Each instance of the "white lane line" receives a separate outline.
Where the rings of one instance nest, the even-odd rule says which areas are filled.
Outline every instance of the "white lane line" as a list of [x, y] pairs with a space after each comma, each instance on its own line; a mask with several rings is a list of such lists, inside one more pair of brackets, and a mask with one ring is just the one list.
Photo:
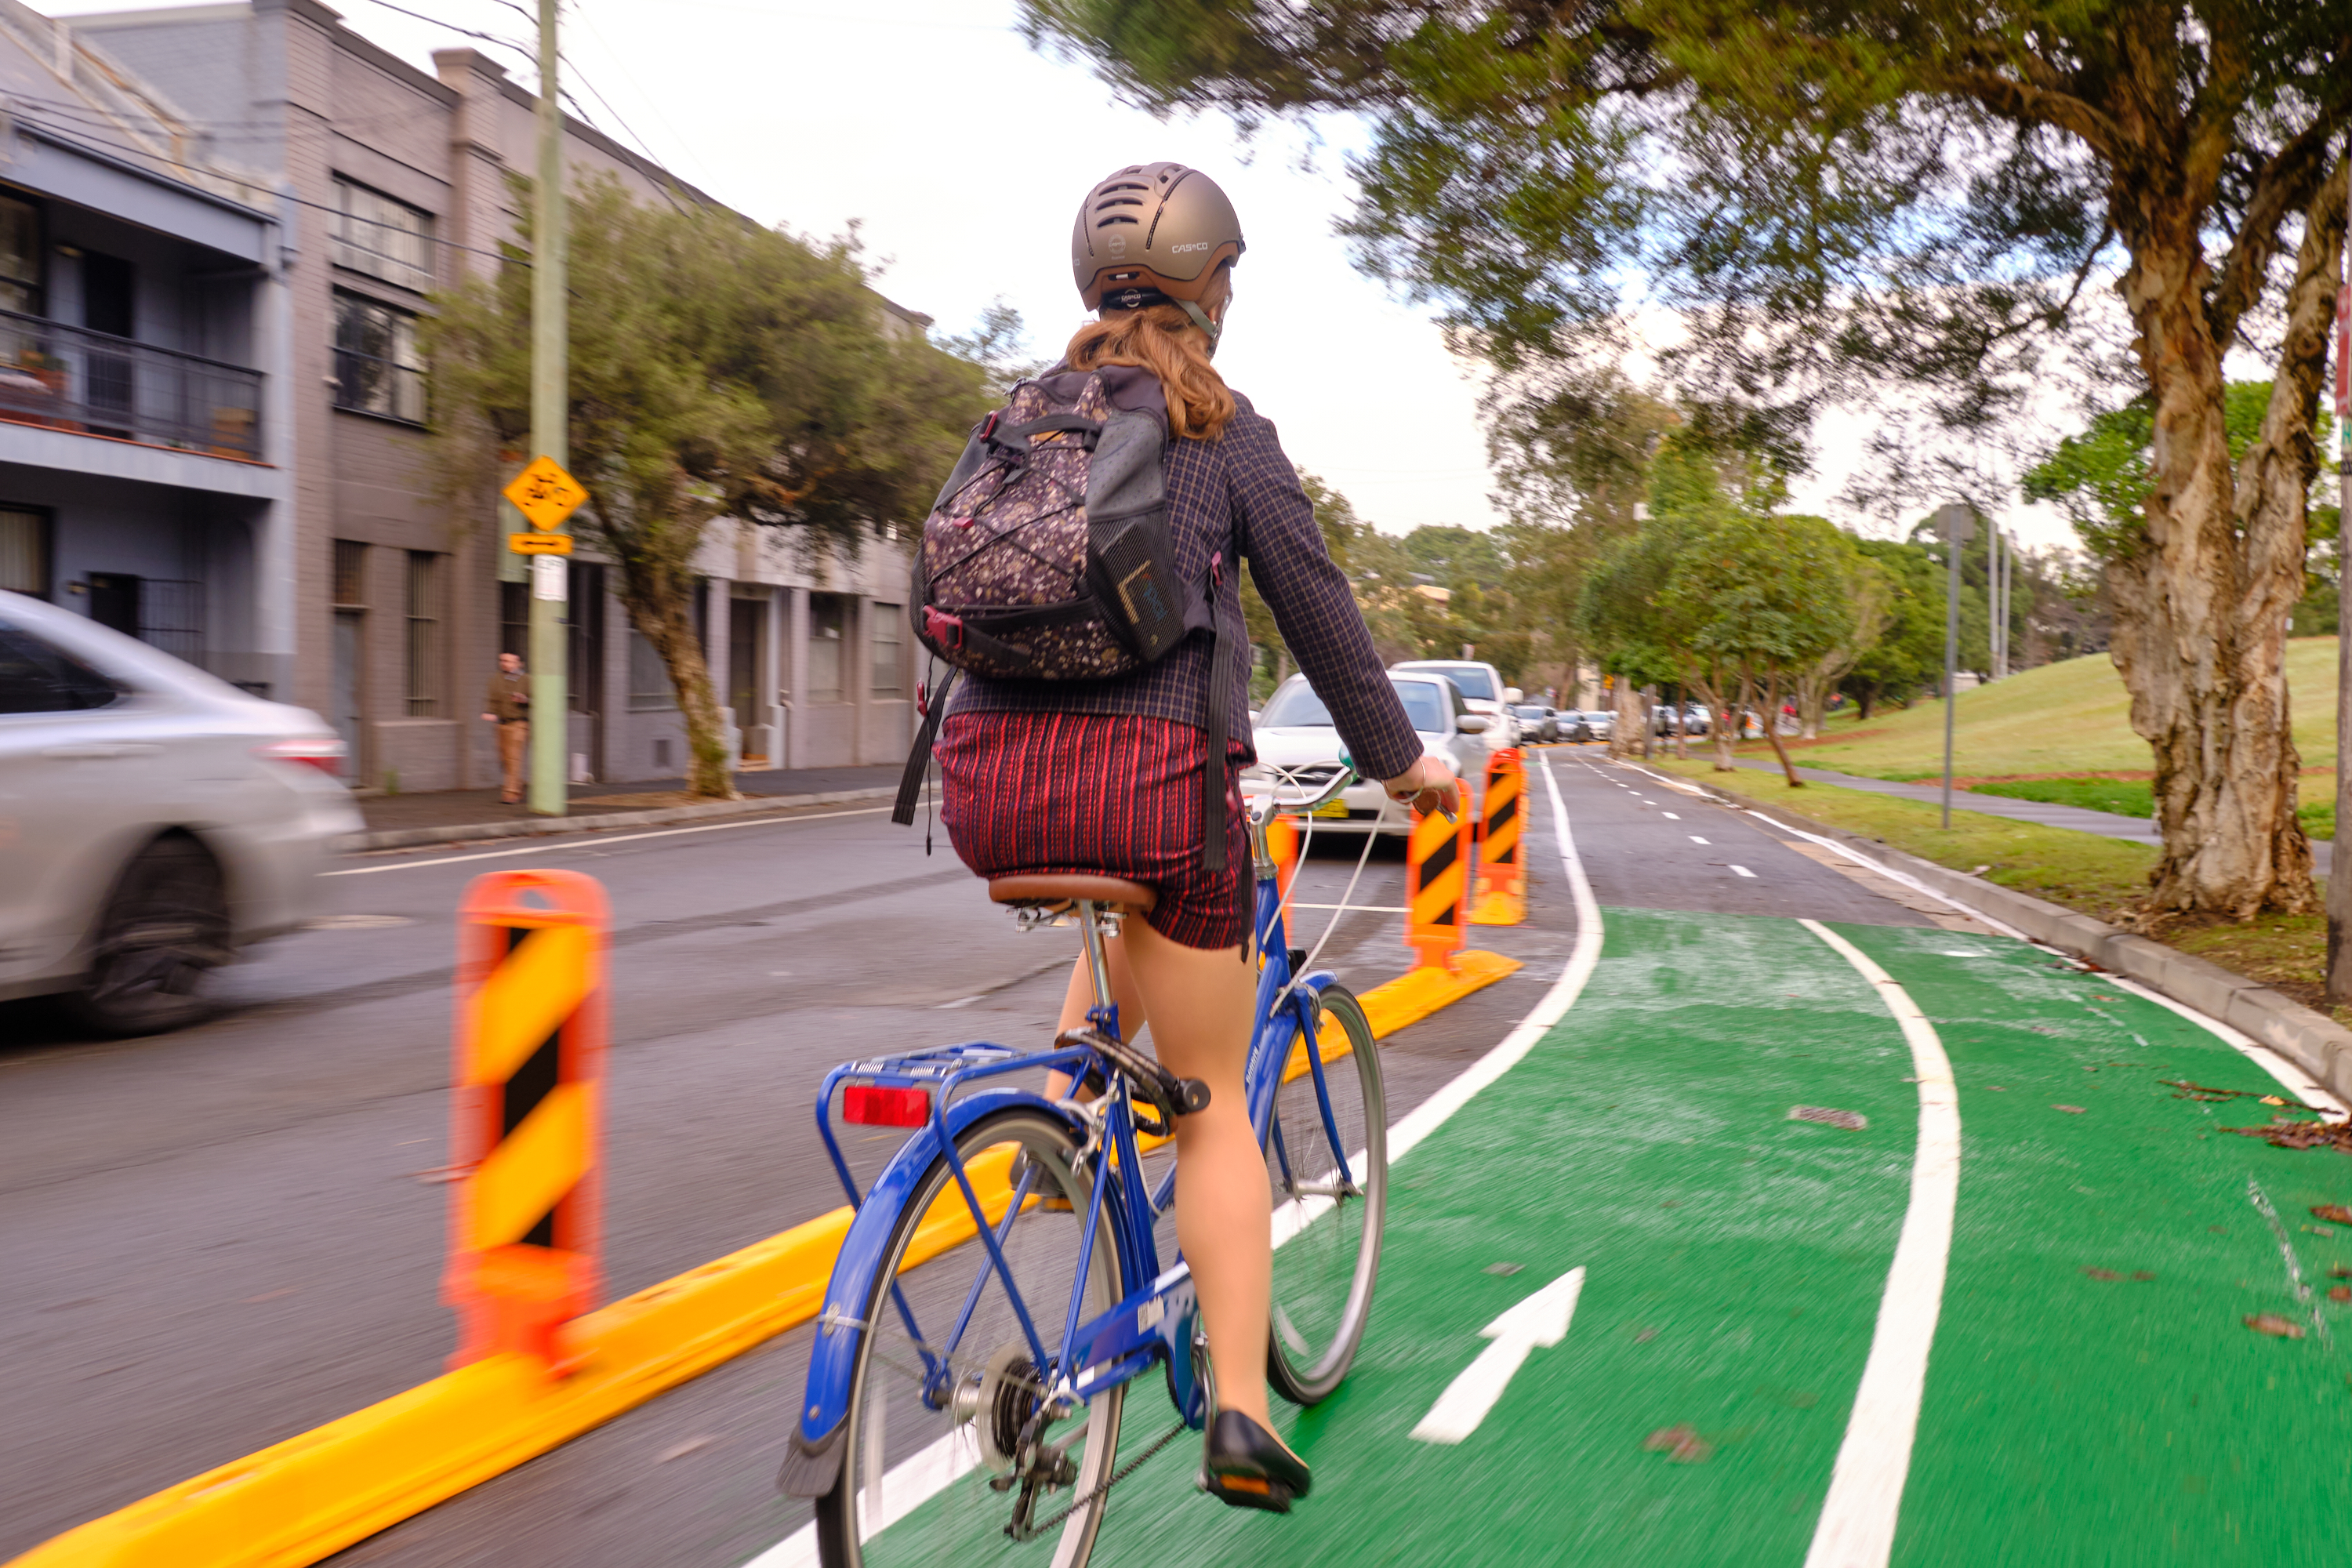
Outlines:
[[1711, 842], [1706, 837], [1695, 835], [1689, 835], [1690, 839], [1693, 843], [1700, 845], [1707, 845]]
[[1413, 1440], [1449, 1445], [1461, 1443], [1476, 1430], [1535, 1348], [1557, 1347], [1568, 1331], [1586, 1271], [1580, 1265], [1511, 1307], [1478, 1332], [1492, 1342], [1449, 1385], [1409, 1435]]
[[582, 834], [514, 848], [329, 871], [320, 875], [331, 877], [370, 874], [525, 855], [557, 853], [566, 849], [592, 848], [653, 838], [881, 814], [891, 808], [879, 806], [784, 817], [765, 817], [617, 836]]
[[2232, 1026], [2112, 972], [2099, 973], [2097, 984], [2116, 986], [2157, 1004], [2214, 1035], [2260, 1067], [2298, 1099], [2323, 1110], [2323, 1120], [2341, 1121], [2352, 1112], [2342, 1100], [2295, 1064]]
[[1670, 820], [1680, 820], [1679, 814], [1672, 812], [1662, 812], [1661, 815]]
[[1389, 1142], [1391, 1162], [1395, 1163], [1477, 1094], [1516, 1065], [1570, 1008], [1596, 968], [1604, 939], [1601, 912], [1578, 854], [1563, 804], [1547, 758], [1538, 758], [1550, 800], [1553, 827], [1577, 915], [1577, 935], [1570, 960], [1550, 990], [1508, 1035], [1485, 1056], [1393, 1126]]
[[1756, 873], [1741, 865], [1730, 864], [1728, 868], [1739, 877], [1752, 879], [1756, 877]]
[[1303, 902], [1293, 900], [1288, 907], [1295, 910], [1341, 910], [1361, 912], [1404, 913], [1410, 911], [1406, 906], [1381, 906]]
[[1936, 1030], [1907, 993], [1868, 956], [1815, 920], [1798, 921], [1839, 953], [1875, 989], [1910, 1046], [1917, 1088], [1919, 1119], [1909, 1201], [1883, 1295], [1873, 1340], [1807, 1558], [1806, 1568], [1883, 1568], [1889, 1559], [1916, 1435], [1924, 1383], [1944, 1290], [1959, 1176], [1960, 1121], [1952, 1069]]
[[[1552, 822], [1577, 916], [1577, 936], [1567, 965], [1542, 999], [1494, 1048], [1391, 1128], [1388, 1152], [1392, 1165], [1522, 1058], [1574, 1004], [1597, 966], [1604, 938], [1600, 910], [1577, 851], [1563, 803], [1546, 757], [1537, 754], [1550, 799]], [[955, 1458], [951, 1434], [887, 1472], [883, 1486], [898, 1518], [967, 1472], [971, 1465]], [[745, 1564], [743, 1568], [808, 1568], [818, 1561], [814, 1521]], [[1300, 1232], [1320, 1211], [1307, 1208], [1315, 1199], [1288, 1204], [1274, 1216], [1276, 1246]]]

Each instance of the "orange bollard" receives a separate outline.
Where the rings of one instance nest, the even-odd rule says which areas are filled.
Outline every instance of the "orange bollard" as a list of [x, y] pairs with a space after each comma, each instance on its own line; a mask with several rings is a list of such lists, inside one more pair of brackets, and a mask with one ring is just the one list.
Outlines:
[[1416, 968], [1452, 969], [1454, 956], [1465, 946], [1475, 849], [1473, 821], [1466, 803], [1457, 822], [1448, 822], [1443, 815], [1416, 813], [1407, 845], [1407, 900], [1406, 942], [1416, 951]]
[[451, 1239], [443, 1295], [460, 1315], [459, 1346], [447, 1363], [454, 1369], [503, 1351], [531, 1354], [558, 1373], [571, 1369], [557, 1342], [561, 1326], [592, 1309], [599, 1284], [600, 1187], [597, 1165], [604, 1049], [606, 1042], [605, 953], [609, 908], [601, 884], [578, 872], [501, 871], [476, 879], [461, 905], [455, 1040]]
[[1298, 833], [1289, 818], [1276, 816], [1267, 820], [1266, 839], [1269, 855], [1276, 868], [1278, 891], [1281, 898], [1287, 899], [1297, 871], [1299, 856]]
[[1525, 879], [1522, 850], [1522, 799], [1525, 779], [1523, 754], [1517, 747], [1494, 752], [1487, 763], [1478, 837], [1480, 887], [1473, 923], [1495, 925], [1518, 924], [1525, 919]]

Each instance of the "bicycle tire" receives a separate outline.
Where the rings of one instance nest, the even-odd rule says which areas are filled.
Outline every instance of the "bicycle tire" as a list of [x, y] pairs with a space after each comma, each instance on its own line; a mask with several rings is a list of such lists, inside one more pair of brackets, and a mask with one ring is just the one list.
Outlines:
[[[1276, 1392], [1294, 1405], [1311, 1405], [1329, 1396], [1346, 1377], [1363, 1336], [1377, 1278], [1388, 1188], [1385, 1103], [1378, 1049], [1363, 1009], [1353, 994], [1335, 984], [1320, 994], [1320, 1016], [1339, 1023], [1347, 1048], [1323, 1042], [1319, 1026], [1307, 1047], [1323, 1053], [1322, 1091], [1311, 1068], [1278, 1088], [1265, 1146], [1276, 1207], [1276, 1244], [1273, 1259], [1267, 1376]], [[1327, 1104], [1345, 1146], [1334, 1149], [1324, 1114]]]
[[[824, 1568], [909, 1568], [990, 1560], [1082, 1568], [1098, 1534], [1108, 1497], [1076, 1510], [1057, 1531], [1018, 1544], [1005, 1535], [1019, 1489], [994, 1491], [980, 1430], [1003, 1398], [1020, 1399], [1020, 1373], [1003, 1358], [1026, 1355], [1003, 1286], [976, 1238], [910, 1268], [907, 1258], [919, 1227], [937, 1204], [961, 1213], [964, 1203], [944, 1155], [934, 1161], [902, 1208], [862, 1317], [866, 1325], [855, 1364], [841, 1468], [834, 1489], [816, 1501], [816, 1537]], [[967, 1163], [991, 1148], [1017, 1143], [1039, 1174], [1032, 1194], [1055, 1190], [1069, 1209], [1034, 1204], [1013, 1223], [1001, 1246], [1049, 1354], [1056, 1348], [1076, 1272], [1077, 1242], [1091, 1194], [1092, 1177], [1072, 1170], [1080, 1145], [1063, 1121], [1034, 1108], [1015, 1108], [983, 1118], [960, 1134], [957, 1146]], [[1042, 1518], [1097, 1485], [1114, 1470], [1124, 1386], [1107, 1391], [1087, 1405], [1075, 1483], [1038, 1494], [1034, 1514]], [[887, 1286], [896, 1280], [924, 1339], [943, 1342], [980, 1270], [988, 1272], [967, 1330], [950, 1360], [951, 1387], [968, 1393], [961, 1417], [951, 1394], [941, 1410], [923, 1400], [919, 1342]], [[1118, 1249], [1106, 1204], [1088, 1269], [1087, 1317], [1108, 1310], [1124, 1294]], [[1075, 1429], [1066, 1422], [1047, 1431], [1055, 1440]]]

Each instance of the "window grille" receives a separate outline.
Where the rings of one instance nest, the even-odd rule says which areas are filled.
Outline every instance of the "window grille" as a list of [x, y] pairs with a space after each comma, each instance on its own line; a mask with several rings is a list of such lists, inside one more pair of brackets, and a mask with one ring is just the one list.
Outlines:
[[336, 296], [335, 406], [420, 425], [426, 418], [425, 367], [416, 345], [415, 319], [411, 313], [359, 296], [340, 292]]
[[337, 539], [332, 542], [332, 604], [340, 607], [364, 607], [366, 601], [364, 573], [366, 543]]
[[407, 552], [405, 624], [407, 710], [410, 717], [439, 717], [443, 687], [442, 668], [440, 555], [435, 552]]

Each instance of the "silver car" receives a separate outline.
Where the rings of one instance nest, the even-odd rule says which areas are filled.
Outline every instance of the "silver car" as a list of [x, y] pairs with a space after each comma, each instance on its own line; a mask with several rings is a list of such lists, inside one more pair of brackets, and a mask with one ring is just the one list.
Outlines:
[[[1283, 770], [1283, 777], [1318, 789], [1339, 767], [1342, 746], [1328, 708], [1302, 676], [1293, 676], [1276, 689], [1261, 712], [1253, 738], [1260, 763], [1244, 774], [1242, 787], [1244, 797], [1259, 797], [1275, 790], [1275, 770]], [[1391, 670], [1390, 678], [1427, 755], [1443, 758], [1475, 795], [1489, 753], [1483, 739], [1488, 726], [1487, 716], [1472, 711], [1461, 690], [1446, 677]], [[1404, 834], [1412, 826], [1410, 807], [1390, 800], [1379, 781], [1366, 780], [1349, 788], [1336, 801], [1315, 813], [1318, 831]]]
[[250, 696], [146, 644], [35, 599], [0, 591], [0, 999], [60, 992], [80, 1023], [105, 1035], [147, 1034], [183, 1026], [207, 1012], [207, 975], [243, 944], [299, 927], [318, 911], [322, 871], [337, 837], [364, 826], [340, 776], [343, 745], [330, 726], [311, 712]]

